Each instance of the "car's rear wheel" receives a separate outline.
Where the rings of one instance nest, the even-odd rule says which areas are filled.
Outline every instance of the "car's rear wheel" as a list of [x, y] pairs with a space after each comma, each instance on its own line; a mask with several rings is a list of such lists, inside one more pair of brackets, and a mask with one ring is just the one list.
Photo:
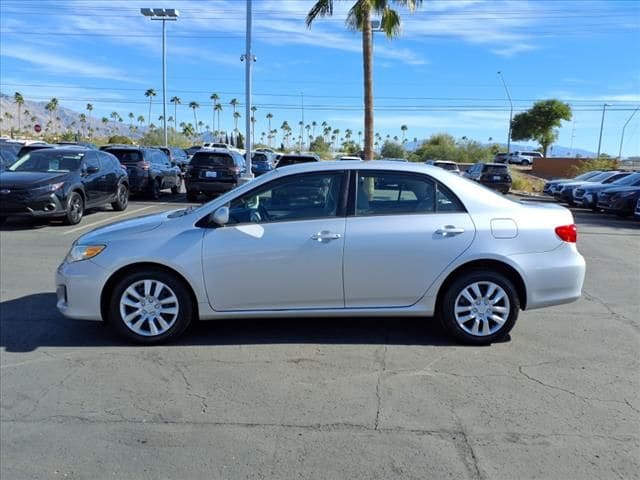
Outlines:
[[501, 273], [481, 270], [459, 276], [448, 287], [442, 298], [439, 311], [440, 319], [446, 331], [463, 343], [475, 345], [486, 345], [504, 338], [513, 327], [519, 314], [520, 306], [519, 299], [515, 288], [509, 279]]
[[157, 200], [160, 198], [161, 190], [161, 181], [162, 180], [158, 179], [151, 183], [150, 190], [150, 195], [153, 200]]
[[522, 160], [521, 165], [524, 166], [529, 166], [530, 164], [531, 163], [527, 160]]
[[118, 333], [128, 339], [138, 343], [147, 344], [159, 344], [178, 337], [187, 327], [191, 321], [193, 313], [190, 296], [187, 288], [182, 281], [169, 273], [159, 270], [148, 270], [127, 275], [116, 284], [111, 295], [109, 313], [109, 322]]
[[113, 210], [118, 211], [123, 211], [127, 208], [128, 204], [129, 194], [129, 190], [126, 184], [122, 183], [118, 185], [116, 196], [116, 201], [111, 204]]
[[64, 221], [69, 225], [75, 225], [79, 223], [82, 219], [84, 212], [84, 201], [81, 195], [77, 192], [71, 192], [68, 198], [66, 211]]

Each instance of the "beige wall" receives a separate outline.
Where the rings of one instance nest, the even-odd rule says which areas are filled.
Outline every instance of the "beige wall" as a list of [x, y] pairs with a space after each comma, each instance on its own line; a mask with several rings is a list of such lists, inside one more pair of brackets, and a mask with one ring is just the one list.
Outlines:
[[551, 158], [539, 158], [534, 160], [531, 174], [548, 179], [571, 177], [571, 169], [573, 166], [582, 164], [586, 160], [590, 160], [585, 158], [570, 158], [555, 157]]

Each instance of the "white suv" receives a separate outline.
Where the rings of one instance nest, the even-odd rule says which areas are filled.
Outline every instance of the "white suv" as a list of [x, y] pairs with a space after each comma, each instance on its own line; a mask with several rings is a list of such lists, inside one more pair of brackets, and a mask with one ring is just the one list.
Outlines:
[[507, 158], [508, 163], [512, 164], [529, 165], [533, 164], [534, 159], [543, 158], [543, 156], [540, 152], [532, 151], [516, 151], [510, 153]]

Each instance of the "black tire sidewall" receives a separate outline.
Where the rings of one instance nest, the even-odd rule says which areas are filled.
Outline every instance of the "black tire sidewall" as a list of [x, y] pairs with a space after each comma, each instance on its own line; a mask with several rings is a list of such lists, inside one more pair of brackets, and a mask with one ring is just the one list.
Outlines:
[[[477, 270], [459, 276], [448, 286], [440, 304], [438, 314], [443, 327], [448, 333], [462, 343], [472, 345], [487, 345], [505, 338], [514, 326], [519, 314], [520, 304], [517, 292], [512, 282], [504, 275], [498, 272]], [[510, 315], [500, 330], [488, 336], [474, 336], [462, 330], [455, 319], [454, 311], [456, 299], [462, 290], [470, 284], [484, 281], [490, 281], [500, 286], [506, 293], [510, 303]]]
[[116, 201], [111, 204], [113, 209], [116, 211], [123, 211], [127, 208], [128, 204], [128, 201], [123, 205], [119, 197], [119, 190], [123, 187], [127, 189], [127, 198], [129, 194], [127, 185], [123, 183], [122, 183], [118, 185], [117, 190], [116, 196]]
[[160, 184], [161, 180], [157, 178], [152, 181], [152, 182], [150, 190], [150, 195], [153, 200], [156, 200], [160, 198], [161, 185]]
[[[75, 191], [70, 193], [67, 202], [65, 220], [68, 225], [74, 225], [79, 224], [84, 216], [84, 200], [81, 194]], [[81, 211], [80, 218], [76, 220], [71, 215], [71, 206], [72, 202], [75, 197], [79, 197], [81, 204]]]
[[[165, 343], [178, 337], [188, 326], [192, 320], [193, 312], [192, 301], [187, 288], [182, 280], [171, 274], [160, 270], [146, 270], [129, 274], [118, 281], [110, 293], [109, 308], [107, 315], [109, 323], [119, 335], [135, 343], [150, 345]], [[144, 279], [149, 280], [158, 280], [170, 287], [178, 298], [179, 313], [175, 323], [169, 330], [161, 335], [150, 337], [138, 335], [126, 326], [120, 314], [120, 299], [125, 290], [132, 284]]]

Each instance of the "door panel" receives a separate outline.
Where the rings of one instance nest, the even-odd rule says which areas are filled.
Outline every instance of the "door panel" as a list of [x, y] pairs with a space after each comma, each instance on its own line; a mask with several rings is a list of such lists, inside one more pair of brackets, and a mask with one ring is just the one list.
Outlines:
[[[475, 234], [474, 224], [467, 213], [435, 213], [431, 214], [348, 218], [346, 230], [344, 260], [345, 303], [347, 308], [364, 307], [398, 307], [412, 305], [418, 301], [441, 272], [470, 246]], [[444, 233], [442, 228], [449, 225], [463, 229], [463, 233]]]
[[[203, 265], [206, 287], [210, 304], [217, 311], [286, 309], [344, 308], [344, 297], [342, 279], [342, 255], [344, 243], [345, 217], [313, 220], [267, 223], [251, 223], [208, 230], [203, 239]], [[331, 232], [327, 239], [314, 239], [320, 232]]]

